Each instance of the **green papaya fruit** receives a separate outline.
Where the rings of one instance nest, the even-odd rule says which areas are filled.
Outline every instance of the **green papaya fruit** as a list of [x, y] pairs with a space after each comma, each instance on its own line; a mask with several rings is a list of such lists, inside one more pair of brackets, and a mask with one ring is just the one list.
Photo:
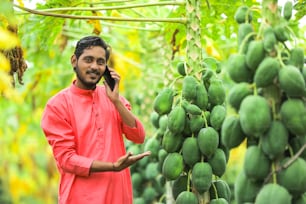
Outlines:
[[197, 139], [194, 137], [189, 137], [185, 139], [182, 146], [182, 153], [183, 159], [185, 164], [189, 165], [191, 167], [201, 159], [201, 153], [199, 149]]
[[131, 175], [132, 185], [133, 183], [133, 188], [139, 190], [143, 187], [142, 186], [143, 179], [140, 173], [139, 172], [135, 172]]
[[155, 176], [155, 178], [151, 180], [151, 184], [154, 189], [156, 189], [157, 193], [158, 193], [157, 197], [160, 197], [160, 195], [163, 195], [166, 190], [166, 181], [165, 177], [164, 177], [160, 174], [158, 174], [156, 178]]
[[153, 108], [159, 115], [168, 114], [171, 110], [174, 97], [174, 93], [172, 89], [167, 87], [166, 87], [158, 93], [158, 94], [154, 100], [153, 104]]
[[182, 76], [185, 76], [186, 75], [187, 65], [185, 62], [179, 62], [177, 65], [177, 69], [178, 73]]
[[228, 97], [228, 101], [231, 106], [237, 111], [240, 109], [240, 105], [243, 99], [247, 96], [252, 94], [253, 92], [252, 86], [250, 84], [243, 82], [235, 84], [234, 84], [232, 88], [229, 90]]
[[243, 141], [246, 138], [244, 133], [242, 130], [239, 119], [240, 118], [235, 115], [231, 115], [227, 117], [226, 117], [222, 125], [221, 132], [221, 143], [226, 147], [229, 149], [231, 149], [240, 145]]
[[175, 180], [174, 181], [172, 187], [172, 194], [174, 199], [176, 199], [178, 195], [182, 192], [187, 190], [188, 180], [188, 176], [186, 175], [182, 175], [180, 176]]
[[[240, 53], [246, 53], [246, 52], [248, 49], [249, 44], [253, 39], [254, 41], [254, 31], [252, 25], [249, 23], [241, 23], [243, 24], [239, 24], [238, 31], [238, 47], [241, 47], [242, 45], [242, 52]], [[241, 43], [244, 42], [244, 44]]]
[[140, 197], [136, 197], [133, 202], [133, 204], [146, 204], [146, 200], [145, 202], [144, 198]]
[[251, 41], [248, 47], [248, 49], [246, 55], [246, 63], [249, 69], [253, 71], [255, 71], [256, 70], [258, 66], [264, 58], [265, 57], [265, 53], [263, 43], [263, 41], [259, 40], [255, 41]]
[[304, 52], [303, 48], [299, 47], [295, 47], [290, 50], [290, 55], [289, 59], [288, 64], [292, 65], [300, 69], [301, 70], [303, 69], [304, 65]]
[[298, 97], [305, 96], [306, 91], [306, 87], [304, 78], [302, 73], [295, 67], [291, 65], [286, 65], [285, 67], [281, 68], [278, 75], [279, 81], [280, 86], [283, 91], [290, 97]]
[[161, 115], [159, 118], [159, 128], [158, 130], [163, 134], [166, 130], [168, 126], [168, 115], [164, 114], [166, 115]]
[[245, 174], [244, 171], [241, 171], [238, 175], [235, 180], [234, 187], [235, 185], [234, 191], [235, 199], [237, 203], [238, 204], [250, 203], [254, 203], [257, 195], [262, 186], [262, 183], [260, 182], [250, 180]]
[[284, 153], [286, 148], [287, 148], [289, 135], [288, 131], [282, 122], [274, 120], [275, 121], [272, 121], [271, 125], [266, 134], [261, 137], [261, 147], [263, 152], [272, 160], [276, 158], [278, 156]]
[[208, 89], [208, 97], [209, 103], [213, 106], [218, 105], [222, 105], [225, 101], [226, 95], [224, 86], [222, 81], [220, 80], [212, 80]]
[[144, 199], [146, 204], [147, 203], [152, 203], [156, 197], [157, 196], [157, 192], [156, 189], [151, 186], [149, 186], [145, 188], [143, 192], [142, 196]]
[[287, 26], [283, 24], [279, 24], [275, 26], [274, 26], [273, 30], [274, 30], [275, 35], [278, 41], [283, 42], [287, 41], [288, 39], [289, 41], [289, 35], [288, 31], [286, 27]]
[[255, 73], [254, 80], [255, 83], [257, 87], [266, 87], [272, 84], [273, 84], [274, 79], [277, 77], [279, 69], [280, 69], [280, 65], [277, 59], [276, 58], [268, 57], [267, 57], [263, 59], [263, 60], [259, 65]]
[[[305, 172], [306, 166], [306, 162], [303, 158], [297, 157], [288, 167], [283, 169], [279, 172], [278, 171], [277, 178], [278, 184], [279, 184], [284, 187], [289, 191], [289, 193], [295, 197], [299, 196], [306, 192], [306, 176]], [[285, 165], [291, 158], [287, 157], [282, 160], [280, 165]]]
[[244, 5], [243, 5], [239, 7], [238, 8], [235, 13], [234, 16], [235, 21], [240, 24], [245, 22], [250, 23], [252, 20], [252, 12], [249, 8], [248, 6]]
[[286, 20], [290, 20], [290, 19], [292, 15], [293, 5], [291, 1], [286, 1], [285, 5], [284, 3], [283, 12], [283, 16]]
[[246, 151], [243, 166], [244, 171], [246, 176], [251, 179], [261, 181], [259, 180], [264, 180], [270, 171], [270, 166], [271, 164], [269, 159], [263, 152], [260, 147], [253, 145], [249, 147], [248, 147]]
[[264, 30], [263, 36], [264, 38], [263, 37], [263, 42], [264, 50], [269, 53], [270, 53], [270, 52], [275, 50], [275, 47], [277, 43], [277, 41], [273, 28], [270, 26], [268, 27]]
[[[187, 137], [192, 136], [192, 132], [193, 133], [190, 126], [191, 126], [191, 123], [190, 118], [188, 115], [185, 119], [185, 125], [184, 129], [182, 133], [183, 136]], [[194, 117], [193, 115], [192, 117]], [[193, 120], [195, 120], [194, 118]], [[200, 124], [199, 125], [200, 127]]]
[[184, 130], [185, 122], [186, 113], [184, 108], [182, 106], [178, 105], [172, 109], [168, 115], [168, 127], [171, 132], [176, 133], [180, 133]]
[[216, 130], [220, 130], [223, 122], [226, 116], [226, 111], [225, 106], [221, 105], [217, 105], [213, 107], [210, 114], [210, 125]]
[[161, 147], [158, 153], [158, 169], [160, 173], [162, 170], [162, 166], [165, 159], [167, 155], [168, 154], [166, 150], [162, 148]]
[[152, 112], [151, 112], [150, 116], [150, 120], [154, 127], [158, 129], [159, 127], [159, 117], [160, 117], [158, 113], [154, 111]]
[[186, 76], [185, 76], [183, 80], [182, 91], [182, 95], [186, 100], [191, 101], [195, 99], [196, 97], [197, 92], [196, 91], [197, 84], [199, 83], [195, 77], [190, 75]]
[[204, 68], [207, 68], [203, 70], [202, 72], [202, 76], [201, 78], [204, 85], [205, 83], [205, 82], [209, 81], [213, 76], [214, 75], [214, 71], [212, 69], [208, 69], [207, 67], [203, 62], [203, 65], [205, 65]]
[[163, 164], [162, 171], [163, 176], [168, 180], [174, 180], [178, 178], [181, 174], [183, 171], [184, 166], [183, 159], [182, 155], [176, 152], [172, 153], [169, 153], [166, 157]]
[[264, 185], [262, 189], [259, 192], [255, 200], [255, 204], [265, 204], [269, 203], [286, 204], [291, 204], [291, 201], [292, 197], [287, 190], [287, 189], [275, 183], [270, 183], [265, 185]]
[[304, 102], [300, 99], [289, 99], [284, 102], [281, 106], [280, 112], [281, 120], [289, 131], [294, 134], [298, 136], [304, 136], [306, 133], [306, 125], [305, 127], [306, 121], [306, 108]]
[[146, 166], [145, 171], [145, 178], [149, 180], [154, 179], [158, 176], [159, 173], [158, 168], [158, 163], [156, 162], [151, 162]]
[[229, 204], [231, 201], [231, 195], [232, 193], [230, 188], [228, 184], [228, 183], [223, 180], [219, 179], [212, 181], [212, 184], [209, 190], [210, 197], [211, 199], [224, 198]]
[[226, 157], [225, 153], [221, 148], [217, 148], [215, 152], [212, 156], [213, 157], [208, 158], [208, 162], [212, 168], [213, 172], [213, 174], [220, 177], [225, 173], [226, 167]]
[[233, 81], [237, 83], [242, 82], [251, 82], [253, 79], [253, 72], [249, 69], [248, 68], [246, 62], [246, 58], [244, 54], [232, 54], [229, 58], [227, 64], [227, 69], [230, 77]]
[[166, 130], [166, 131], [162, 139], [162, 148], [166, 150], [169, 153], [175, 152], [180, 150], [181, 147], [183, 142], [183, 138], [181, 134], [176, 134], [170, 131], [171, 130]]
[[184, 107], [187, 113], [191, 114], [192, 115], [201, 115], [202, 113], [202, 112], [201, 108], [194, 104], [192, 104], [188, 102], [184, 105]]
[[193, 193], [189, 191], [184, 191], [180, 193], [177, 198], [175, 202], [177, 204], [198, 204], [199, 202], [197, 196]]
[[210, 157], [214, 154], [217, 149], [219, 145], [219, 134], [214, 128], [210, 127], [205, 127], [207, 128], [202, 128], [199, 132], [197, 138], [199, 148], [201, 152], [204, 156]]
[[160, 143], [158, 139], [154, 137], [152, 137], [148, 138], [145, 142], [144, 147], [144, 151], [149, 151], [151, 152], [151, 156], [156, 157], [157, 157], [159, 149], [160, 149]]
[[196, 99], [194, 100], [194, 104], [198, 106], [201, 110], [205, 110], [207, 109], [208, 101], [208, 96], [206, 88], [205, 88], [204, 84], [200, 83], [198, 83], [196, 87]]
[[193, 166], [192, 171], [192, 185], [194, 186], [195, 190], [201, 194], [202, 194], [207, 191], [208, 191], [211, 185], [213, 175], [211, 166], [206, 162], [198, 162]]
[[248, 95], [250, 96], [245, 97], [242, 102], [239, 111], [240, 118], [240, 122], [242, 129], [247, 136], [253, 136], [257, 138], [262, 135], [267, 131], [270, 126], [272, 120], [271, 111], [268, 103], [264, 97], [257, 95]]
[[192, 115], [191, 117], [190, 115], [189, 123], [190, 129], [192, 133], [196, 133], [204, 126], [205, 122], [205, 121], [202, 115]]
[[210, 202], [210, 204], [228, 204], [228, 201], [223, 198], [215, 198], [217, 199], [212, 199]]

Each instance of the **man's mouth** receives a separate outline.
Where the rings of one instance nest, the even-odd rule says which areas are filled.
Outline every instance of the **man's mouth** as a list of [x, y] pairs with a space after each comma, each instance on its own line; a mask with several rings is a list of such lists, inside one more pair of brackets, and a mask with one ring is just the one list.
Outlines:
[[87, 74], [91, 77], [95, 77], [99, 76], [99, 72], [95, 71], [89, 71], [85, 73]]

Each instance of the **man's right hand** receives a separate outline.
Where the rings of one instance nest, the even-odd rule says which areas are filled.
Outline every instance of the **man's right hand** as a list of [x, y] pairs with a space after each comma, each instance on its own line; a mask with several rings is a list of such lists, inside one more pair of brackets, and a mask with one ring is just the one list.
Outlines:
[[145, 157], [150, 155], [152, 153], [149, 151], [147, 151], [140, 154], [134, 155], [130, 152], [129, 152], [125, 155], [121, 157], [114, 163], [113, 162], [114, 170], [115, 171], [120, 171], [132, 165], [141, 159]]

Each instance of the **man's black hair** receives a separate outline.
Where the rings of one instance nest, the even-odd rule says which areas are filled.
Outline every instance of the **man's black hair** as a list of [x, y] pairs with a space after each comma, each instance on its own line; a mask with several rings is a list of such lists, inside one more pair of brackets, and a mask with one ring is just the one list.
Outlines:
[[110, 48], [100, 37], [96, 36], [87, 36], [85, 37], [84, 37], [78, 41], [76, 46], [74, 54], [76, 55], [77, 59], [78, 59], [85, 49], [89, 48], [93, 46], [99, 46], [103, 48], [104, 48], [106, 55], [106, 61], [108, 61], [110, 54]]

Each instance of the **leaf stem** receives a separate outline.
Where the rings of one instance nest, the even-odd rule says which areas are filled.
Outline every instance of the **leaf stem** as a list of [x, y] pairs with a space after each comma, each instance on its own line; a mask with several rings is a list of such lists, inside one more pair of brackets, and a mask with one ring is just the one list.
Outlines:
[[218, 192], [216, 187], [214, 183], [212, 183], [212, 186], [217, 200], [219, 197]]
[[189, 170], [187, 174], [187, 190], [189, 193], [190, 189], [190, 182], [191, 170]]
[[240, 54], [243, 53], [244, 47], [244, 45], [245, 47], [250, 37], [253, 37], [251, 36], [256, 35], [256, 32], [249, 32], [251, 33], [247, 34], [241, 43], [238, 53]]
[[287, 161], [286, 162], [286, 163], [279, 167], [272, 170], [266, 178], [265, 177], [264, 184], [265, 184], [269, 182], [271, 176], [273, 176], [278, 172], [282, 171], [284, 169], [288, 168], [293, 162], [299, 158], [299, 157], [303, 152], [306, 148], [306, 144], [304, 144], [299, 150], [299, 151], [294, 154], [296, 155], [294, 155]]
[[276, 170], [276, 166], [274, 161], [272, 164], [272, 171], [273, 183], [276, 184], [277, 184]]
[[166, 1], [164, 2], [147, 3], [137, 4], [124, 5], [116, 6], [96, 7], [65, 7], [59, 8], [41, 9], [36, 9], [36, 11], [49, 12], [68, 11], [90, 11], [109, 10], [114, 10], [127, 9], [143, 7], [160, 6], [164, 6], [175, 5], [180, 6], [185, 5], [185, 2], [171, 1]]
[[14, 5], [14, 7], [16, 7], [27, 12], [39, 15], [55, 17], [64, 18], [75, 19], [94, 20], [100, 20], [119, 21], [124, 21], [143, 22], [160, 22], [177, 23], [186, 24], [187, 21], [186, 18], [132, 18], [114, 17], [94, 16], [73, 15], [65, 14], [52, 13], [41, 11], [30, 9], [25, 7], [17, 6], [19, 5]]

